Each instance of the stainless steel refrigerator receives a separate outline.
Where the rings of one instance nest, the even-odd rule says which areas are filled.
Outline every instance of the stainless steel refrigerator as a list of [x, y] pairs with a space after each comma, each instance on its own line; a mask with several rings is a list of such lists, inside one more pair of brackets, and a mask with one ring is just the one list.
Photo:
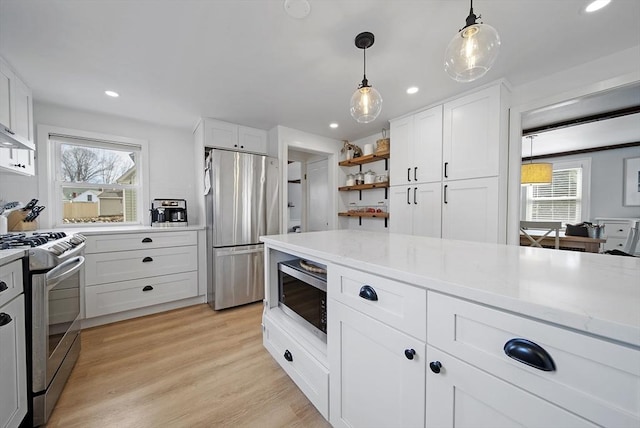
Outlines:
[[216, 310], [240, 305], [261, 300], [264, 296], [264, 268], [263, 245], [259, 240], [260, 235], [277, 234], [279, 230], [278, 189], [278, 160], [266, 156], [215, 149], [207, 149], [205, 164], [205, 183], [207, 215], [208, 279], [207, 301], [212, 308]]

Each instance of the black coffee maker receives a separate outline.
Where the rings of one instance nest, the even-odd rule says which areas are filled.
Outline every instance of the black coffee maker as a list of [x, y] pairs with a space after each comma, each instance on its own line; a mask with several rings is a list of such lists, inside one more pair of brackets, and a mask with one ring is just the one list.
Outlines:
[[182, 199], [155, 199], [152, 201], [151, 212], [151, 225], [154, 226], [168, 227], [187, 226], [187, 213], [186, 200]]

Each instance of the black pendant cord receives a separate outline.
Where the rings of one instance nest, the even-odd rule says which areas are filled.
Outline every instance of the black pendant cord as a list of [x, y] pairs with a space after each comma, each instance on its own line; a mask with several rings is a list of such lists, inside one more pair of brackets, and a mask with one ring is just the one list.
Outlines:
[[364, 48], [363, 51], [363, 79], [360, 88], [369, 86], [368, 81], [366, 77], [366, 48]]

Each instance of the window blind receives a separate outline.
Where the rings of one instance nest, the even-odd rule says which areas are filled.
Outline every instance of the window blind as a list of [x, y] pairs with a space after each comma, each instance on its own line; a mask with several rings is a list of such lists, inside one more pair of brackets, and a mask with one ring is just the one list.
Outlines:
[[568, 223], [577, 223], [581, 221], [582, 215], [581, 209], [582, 205], [582, 168], [569, 168], [567, 169], [553, 170], [552, 184], [531, 186], [527, 190], [527, 220], [536, 221], [561, 221], [565, 225]]

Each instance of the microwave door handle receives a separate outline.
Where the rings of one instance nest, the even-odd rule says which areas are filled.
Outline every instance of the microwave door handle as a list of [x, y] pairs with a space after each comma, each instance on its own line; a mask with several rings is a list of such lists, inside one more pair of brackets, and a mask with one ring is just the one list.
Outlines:
[[51, 289], [56, 285], [62, 281], [68, 278], [80, 270], [86, 259], [82, 256], [78, 256], [62, 263], [51, 270], [46, 274], [46, 278], [47, 288]]

